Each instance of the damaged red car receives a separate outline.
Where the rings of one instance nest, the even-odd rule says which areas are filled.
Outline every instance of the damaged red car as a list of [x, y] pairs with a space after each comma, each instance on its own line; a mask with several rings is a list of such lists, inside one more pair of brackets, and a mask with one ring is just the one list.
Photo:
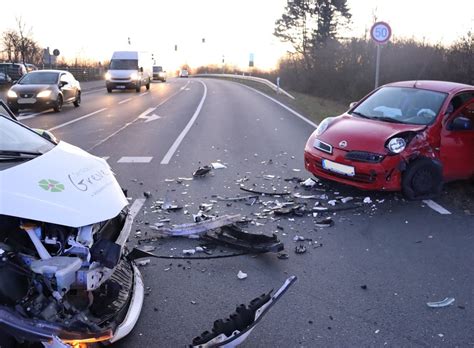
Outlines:
[[304, 158], [306, 169], [317, 177], [331, 180], [368, 190], [402, 191], [408, 199], [418, 199], [430, 197], [439, 193], [444, 182], [472, 178], [474, 174], [474, 86], [458, 83], [438, 81], [407, 81], [388, 84], [375, 90], [358, 102], [351, 103], [350, 108], [347, 112], [337, 117], [329, 117], [323, 120], [306, 142]]

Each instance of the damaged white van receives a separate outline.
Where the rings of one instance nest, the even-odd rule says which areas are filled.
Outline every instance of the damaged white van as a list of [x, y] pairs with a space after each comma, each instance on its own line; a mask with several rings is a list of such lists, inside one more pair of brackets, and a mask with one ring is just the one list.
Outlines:
[[49, 342], [54, 337], [72, 346], [94, 342], [113, 342], [127, 335], [135, 325], [141, 311], [144, 295], [142, 276], [133, 262], [125, 257], [125, 243], [129, 235], [132, 223], [127, 213], [128, 202], [106, 161], [69, 144], [48, 139], [18, 122], [4, 103], [0, 100], [0, 347], [7, 347], [18, 342]]

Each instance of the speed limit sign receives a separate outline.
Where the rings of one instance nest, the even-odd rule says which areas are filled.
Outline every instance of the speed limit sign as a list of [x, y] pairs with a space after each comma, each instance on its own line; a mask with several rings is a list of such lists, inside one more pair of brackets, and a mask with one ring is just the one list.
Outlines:
[[392, 32], [390, 26], [385, 22], [377, 22], [373, 24], [373, 25], [370, 32], [372, 38], [376, 43], [380, 44], [384, 44], [389, 41]]

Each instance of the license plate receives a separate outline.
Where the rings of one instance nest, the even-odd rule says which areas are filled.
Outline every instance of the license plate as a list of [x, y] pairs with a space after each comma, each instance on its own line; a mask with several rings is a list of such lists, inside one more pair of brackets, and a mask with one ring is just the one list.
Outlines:
[[36, 101], [36, 99], [34, 98], [19, 98], [17, 102], [20, 104], [34, 104]]
[[339, 163], [333, 162], [329, 160], [323, 159], [322, 161], [322, 165], [324, 169], [340, 174], [341, 174], [349, 176], [354, 176], [355, 174], [355, 168], [352, 166], [344, 165]]
[[122, 85], [119, 85], [115, 87], [118, 89], [123, 89], [126, 87]]

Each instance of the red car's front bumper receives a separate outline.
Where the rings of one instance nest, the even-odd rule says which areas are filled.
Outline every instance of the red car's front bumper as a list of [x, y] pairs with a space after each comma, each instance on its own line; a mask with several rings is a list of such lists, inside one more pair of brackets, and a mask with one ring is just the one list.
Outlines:
[[[305, 163], [305, 168], [313, 174], [318, 177], [331, 180], [366, 190], [376, 190], [399, 191], [401, 188], [401, 176], [400, 167], [404, 165], [404, 160], [397, 156], [385, 156], [379, 163], [373, 163], [362, 161], [351, 160], [346, 158], [348, 151], [332, 148], [332, 154], [321, 151], [308, 144], [305, 147], [304, 159]], [[342, 174], [323, 168], [323, 160], [327, 160], [344, 165], [354, 167], [354, 175], [348, 175]]]

